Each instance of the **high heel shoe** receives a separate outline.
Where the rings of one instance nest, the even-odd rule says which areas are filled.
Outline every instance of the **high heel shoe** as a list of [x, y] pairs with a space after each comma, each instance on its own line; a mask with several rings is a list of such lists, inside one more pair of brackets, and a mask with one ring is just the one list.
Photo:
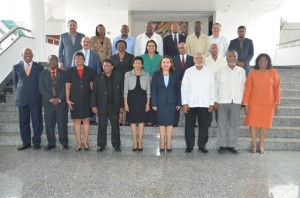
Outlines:
[[82, 144], [82, 148], [83, 147], [85, 151], [89, 151], [90, 149], [89, 145], [87, 144], [89, 146], [85, 147], [84, 144]]
[[259, 149], [259, 153], [262, 154], [264, 153], [264, 148], [263, 147]]
[[252, 149], [251, 152], [252, 153], [256, 153], [256, 149]]
[[132, 151], [134, 151], [134, 152], [138, 150], [137, 146], [136, 149], [133, 145]]
[[[172, 152], [172, 147], [170, 148], [167, 147], [167, 152]], [[168, 144], [168, 142], [165, 143]]]
[[138, 149], [137, 147], [138, 151], [143, 151], [143, 147], [140, 148], [138, 143], [137, 142]]
[[82, 144], [81, 147], [77, 147], [75, 148], [75, 152], [77, 152], [81, 151], [82, 147]]

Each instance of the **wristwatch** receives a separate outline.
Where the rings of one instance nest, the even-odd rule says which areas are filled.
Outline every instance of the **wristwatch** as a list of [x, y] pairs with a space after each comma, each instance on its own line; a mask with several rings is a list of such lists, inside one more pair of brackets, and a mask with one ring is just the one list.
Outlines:
[[59, 104], [61, 101], [59, 98], [58, 100]]

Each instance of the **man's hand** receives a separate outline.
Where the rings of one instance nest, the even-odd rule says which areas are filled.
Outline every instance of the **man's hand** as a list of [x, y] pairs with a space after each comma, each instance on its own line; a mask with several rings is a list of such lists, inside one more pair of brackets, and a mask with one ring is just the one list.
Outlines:
[[188, 113], [189, 109], [189, 108], [188, 104], [184, 104], [183, 106], [183, 110], [185, 114]]

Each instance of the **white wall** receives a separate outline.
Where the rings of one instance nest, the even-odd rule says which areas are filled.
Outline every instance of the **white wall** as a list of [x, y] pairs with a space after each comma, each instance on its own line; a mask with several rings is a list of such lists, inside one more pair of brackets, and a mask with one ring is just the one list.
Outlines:
[[48, 21], [46, 22], [45, 23], [45, 34], [48, 35], [58, 35], [62, 34], [62, 33], [67, 31], [67, 26], [65, 22], [57, 21]]
[[277, 49], [275, 55], [274, 59], [273, 60], [273, 65], [278, 66], [300, 66], [300, 58], [299, 54], [300, 50], [300, 46], [295, 46], [293, 47]]
[[280, 34], [280, 43], [282, 43], [292, 41], [298, 39], [300, 39], [300, 23], [288, 23], [284, 25], [283, 29]]
[[280, 16], [276, 10], [271, 12], [261, 11], [226, 11], [228, 12], [220, 11], [216, 11], [215, 23], [216, 21], [222, 25], [222, 29], [221, 34], [227, 37], [229, 41], [237, 37], [237, 29], [239, 25], [244, 25], [247, 29], [246, 37], [247, 37], [253, 40], [254, 48], [254, 56], [251, 62], [252, 66], [253, 65], [258, 54], [263, 53], [268, 53], [273, 59], [275, 52], [276, 46], [279, 42], [280, 32]]

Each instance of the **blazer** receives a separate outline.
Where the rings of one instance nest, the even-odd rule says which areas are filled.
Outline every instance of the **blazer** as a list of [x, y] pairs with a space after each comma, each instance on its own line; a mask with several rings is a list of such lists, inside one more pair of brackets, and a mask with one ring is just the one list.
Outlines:
[[182, 69], [181, 57], [180, 56], [182, 55], [177, 55], [172, 57], [173, 63], [176, 70], [175, 70], [177, 73], [180, 81], [181, 83], [185, 70], [193, 66], [194, 65], [193, 56], [187, 55], [186, 53], [186, 58], [185, 62], [184, 69]]
[[[164, 37], [163, 41], [163, 45], [164, 55], [169, 55], [171, 57], [179, 54], [179, 52], [173, 41], [172, 32], [171, 34], [165, 37]], [[186, 42], [186, 36], [185, 36], [181, 34], [178, 35], [179, 39], [178, 43], [182, 42]]]
[[[106, 84], [105, 75], [107, 75], [103, 72], [98, 75], [95, 79], [93, 85], [92, 93], [91, 98], [91, 107], [97, 107], [100, 114], [106, 112], [107, 103], [106, 88]], [[114, 110], [115, 114], [119, 114], [120, 110], [120, 108], [124, 108], [123, 91], [123, 75], [117, 72], [112, 73], [113, 77], [113, 81], [114, 97]]]
[[151, 103], [152, 107], [157, 107], [159, 103], [160, 104], [176, 104], [176, 106], [181, 106], [181, 96], [180, 83], [177, 72], [171, 72], [169, 76], [169, 82], [167, 87], [165, 86], [163, 73], [161, 72], [155, 72], [152, 80], [151, 89]]
[[[90, 49], [89, 57], [89, 61], [87, 66], [93, 69], [96, 73], [97, 74], [101, 73], [103, 70], [102, 65], [100, 61], [100, 56], [95, 51]], [[80, 50], [78, 51], [73, 54], [72, 63], [72, 67], [76, 66], [75, 65], [74, 58], [76, 53], [78, 52], [82, 52], [82, 50]]]
[[[53, 98], [54, 98], [52, 88], [52, 80], [50, 72], [49, 70], [49, 68], [39, 73], [39, 89], [40, 93], [42, 96], [42, 103], [44, 107], [51, 107], [54, 105], [48, 101]], [[66, 105], [65, 94], [66, 73], [67, 72], [58, 68], [57, 68], [56, 77], [56, 87], [57, 97], [55, 97], [61, 100], [60, 106], [61, 105]]]
[[77, 32], [75, 39], [74, 45], [73, 46], [72, 40], [70, 36], [69, 32], [67, 32], [60, 35], [59, 48], [58, 56], [59, 62], [60, 64], [61, 62], [64, 66], [64, 70], [66, 70], [72, 66], [72, 62], [73, 54], [78, 51], [82, 48], [81, 43], [81, 41], [84, 36], [84, 34]]
[[[133, 70], [129, 71], [125, 73], [124, 88], [124, 97], [126, 97], [128, 96], [128, 92], [129, 90], [133, 90], [136, 86], [136, 80], [137, 78], [135, 73], [133, 68]], [[147, 95], [147, 98], [150, 98], [151, 94], [150, 87], [150, 78], [149, 73], [146, 72], [142, 70], [142, 72], [140, 76], [140, 85], [142, 89], [146, 91]]]
[[114, 70], [120, 73], [124, 76], [126, 72], [131, 71], [133, 68], [133, 62], [134, 56], [132, 54], [125, 52], [124, 59], [123, 57], [122, 61], [120, 60], [119, 55], [118, 53], [111, 56], [110, 58], [114, 65]]
[[240, 48], [240, 45], [239, 38], [238, 38], [231, 40], [228, 49], [232, 49], [237, 51], [238, 55], [238, 61], [243, 62], [244, 62], [246, 66], [249, 66], [250, 64], [250, 62], [254, 54], [254, 49], [252, 40], [247, 38], [244, 38], [243, 45], [243, 49]]
[[24, 67], [24, 63], [22, 60], [21, 62], [13, 66], [13, 83], [16, 88], [16, 105], [21, 106], [31, 105], [34, 106], [41, 106], [42, 104], [42, 100], [38, 85], [38, 76], [40, 72], [44, 70], [43, 66], [35, 62], [32, 62], [31, 70], [29, 76], [26, 75]]

